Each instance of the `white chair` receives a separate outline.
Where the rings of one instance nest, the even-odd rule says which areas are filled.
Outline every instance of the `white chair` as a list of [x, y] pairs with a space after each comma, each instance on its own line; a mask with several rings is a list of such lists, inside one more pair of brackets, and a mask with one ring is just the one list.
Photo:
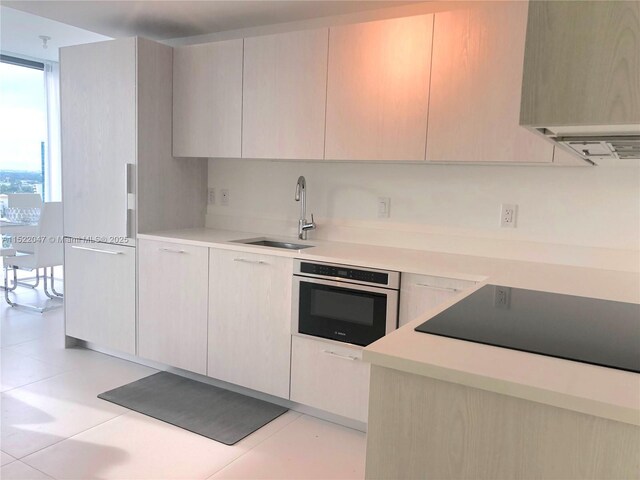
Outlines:
[[[60, 299], [64, 296], [56, 291], [54, 285], [54, 268], [63, 264], [63, 241], [62, 202], [48, 202], [42, 204], [42, 208], [36, 236], [38, 240], [33, 243], [33, 253], [21, 253], [20, 243], [16, 243], [14, 247], [17, 251], [16, 256], [4, 256], [4, 281], [5, 299], [10, 306], [29, 308], [41, 312], [50, 308], [28, 305], [23, 305], [12, 301], [9, 297], [9, 293], [14, 291], [18, 285], [17, 276], [17, 269], [33, 270], [44, 269], [44, 293], [51, 299]], [[13, 286], [9, 289], [8, 278], [8, 272], [9, 268], [13, 269]], [[51, 273], [51, 292], [49, 292], [47, 282], [47, 268]]]
[[[40, 194], [32, 193], [16, 193], [12, 194], [7, 194], [7, 208], [17, 208], [24, 209], [37, 208], [42, 209], [42, 199]], [[19, 227], [3, 228], [3, 233], [10, 235], [37, 236], [37, 231], [36, 226], [29, 225]], [[34, 253], [34, 248], [33, 243], [22, 242], [19, 251], [22, 253]], [[19, 282], [20, 285], [36, 288], [39, 283], [39, 275], [36, 271], [35, 284], [29, 284], [23, 281]]]

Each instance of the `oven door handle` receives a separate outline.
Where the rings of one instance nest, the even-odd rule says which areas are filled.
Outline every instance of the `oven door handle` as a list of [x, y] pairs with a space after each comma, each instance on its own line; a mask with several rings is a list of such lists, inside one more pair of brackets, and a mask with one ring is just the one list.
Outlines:
[[342, 355], [330, 350], [323, 350], [323, 353], [338, 358], [350, 361], [358, 361], [359, 359], [358, 357], [349, 355]]

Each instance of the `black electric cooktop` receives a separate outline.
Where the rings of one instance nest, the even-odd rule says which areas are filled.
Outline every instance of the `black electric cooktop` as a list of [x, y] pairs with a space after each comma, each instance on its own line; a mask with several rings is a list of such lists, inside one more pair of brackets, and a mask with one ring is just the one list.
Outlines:
[[456, 304], [417, 327], [416, 331], [479, 343], [539, 354], [640, 373], [640, 305], [491, 285], [486, 285]]

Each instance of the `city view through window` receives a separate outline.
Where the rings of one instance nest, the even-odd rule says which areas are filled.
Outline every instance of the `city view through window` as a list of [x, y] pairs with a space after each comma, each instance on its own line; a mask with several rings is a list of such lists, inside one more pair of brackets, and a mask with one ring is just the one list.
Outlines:
[[47, 136], [47, 122], [44, 75], [43, 69], [11, 64], [3, 61], [0, 65], [0, 206], [3, 216], [7, 203], [7, 193], [38, 193], [43, 196], [45, 143]]

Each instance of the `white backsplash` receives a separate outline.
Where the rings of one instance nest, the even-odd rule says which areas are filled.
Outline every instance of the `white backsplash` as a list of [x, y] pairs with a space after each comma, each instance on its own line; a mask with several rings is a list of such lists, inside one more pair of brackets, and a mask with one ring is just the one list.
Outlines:
[[[305, 162], [217, 159], [209, 161], [209, 186], [216, 189], [217, 203], [208, 207], [207, 226], [277, 235], [295, 235], [300, 204], [294, 201], [295, 184], [299, 175], [306, 176], [308, 219], [313, 212], [319, 229], [311, 233], [310, 238], [315, 238], [521, 259], [598, 266], [615, 269], [638, 271], [640, 243], [640, 169], [636, 167], [544, 167]], [[500, 205], [504, 203], [518, 204], [518, 220], [516, 229], [499, 228]], [[377, 200], [380, 196], [391, 198], [390, 218], [377, 218]], [[229, 189], [229, 206], [220, 206], [220, 189]]]

